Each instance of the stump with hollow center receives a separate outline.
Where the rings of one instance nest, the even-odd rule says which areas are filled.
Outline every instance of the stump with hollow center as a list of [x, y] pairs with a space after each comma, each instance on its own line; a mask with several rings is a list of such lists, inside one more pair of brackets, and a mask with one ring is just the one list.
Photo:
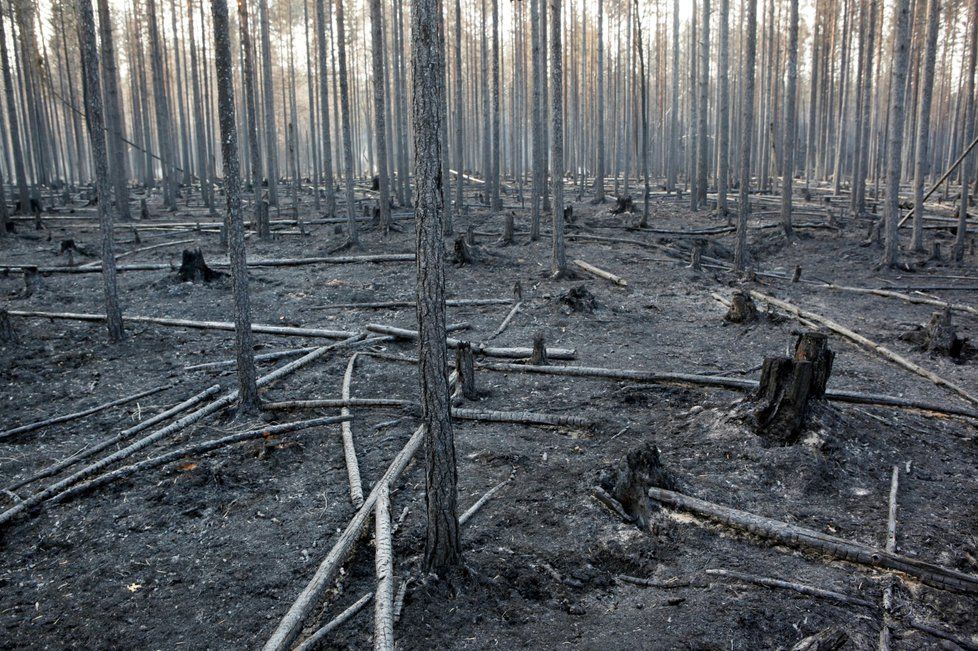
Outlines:
[[828, 348], [826, 335], [814, 331], [799, 335], [793, 357], [769, 357], [764, 360], [760, 382], [754, 401], [755, 432], [773, 445], [792, 445], [800, 439], [813, 401], [823, 401], [835, 354]]

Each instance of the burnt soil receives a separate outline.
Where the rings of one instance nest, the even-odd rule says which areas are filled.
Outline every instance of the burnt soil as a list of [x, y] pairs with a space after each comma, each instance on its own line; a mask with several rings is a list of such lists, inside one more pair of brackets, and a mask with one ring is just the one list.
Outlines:
[[[818, 412], [801, 444], [768, 448], [736, 414], [744, 395], [723, 389], [476, 371], [485, 396], [472, 406], [584, 416], [596, 425], [580, 429], [459, 421], [455, 425], [461, 510], [515, 470], [515, 477], [466, 526], [461, 537], [468, 571], [449, 587], [421, 579], [419, 568], [424, 542], [424, 474], [420, 454], [396, 483], [391, 512], [404, 518], [394, 540], [397, 577], [412, 579], [395, 633], [401, 648], [627, 648], [732, 649], [784, 648], [831, 625], [845, 629], [849, 648], [876, 648], [879, 612], [707, 575], [707, 568], [728, 569], [801, 582], [879, 602], [887, 574], [809, 553], [788, 549], [683, 515], [659, 510], [647, 532], [620, 520], [591, 496], [600, 476], [636, 447], [654, 440], [668, 473], [687, 494], [879, 547], [884, 546], [891, 467], [901, 469], [897, 534], [899, 552], [978, 574], [977, 421], [909, 410], [833, 403]], [[146, 472], [13, 522], [0, 531], [0, 646], [8, 648], [257, 648], [263, 644], [353, 514], [338, 425], [241, 444]], [[567, 253], [627, 279], [625, 287], [580, 272], [578, 279], [549, 280], [549, 239], [528, 243], [528, 211], [516, 209], [517, 243], [502, 248], [491, 235], [479, 235], [476, 263], [447, 269], [449, 298], [509, 297], [516, 280], [523, 288], [524, 306], [494, 346], [528, 346], [539, 331], [551, 345], [577, 349], [574, 365], [757, 377], [763, 357], [784, 353], [803, 326], [776, 310], [747, 325], [727, 324], [714, 292], [726, 297], [742, 282], [722, 269], [688, 269], [687, 257], [625, 243], [569, 240]], [[234, 388], [234, 368], [185, 371], [187, 365], [233, 358], [233, 334], [128, 323], [125, 343], [109, 346], [100, 323], [11, 317], [18, 340], [0, 347], [3, 429], [80, 409], [172, 382], [174, 387], [136, 402], [0, 442], [0, 483], [5, 486], [217, 383]], [[414, 327], [414, 309], [322, 310], [328, 303], [412, 299], [415, 266], [404, 262], [250, 269], [254, 322], [358, 330], [370, 322]], [[915, 271], [875, 270], [879, 249], [861, 245], [867, 222], [849, 220], [841, 230], [801, 229], [789, 245], [775, 228], [750, 231], [758, 270], [790, 277], [797, 264], [804, 277], [864, 287], [978, 284], [973, 252], [962, 267], [907, 257]], [[173, 271], [131, 271], [119, 276], [124, 313], [201, 320], [230, 320], [230, 282], [180, 283], [175, 276], [182, 248], [200, 247], [208, 262], [223, 258], [216, 232], [150, 229], [166, 222], [212, 221], [195, 201], [175, 214], [160, 214], [152, 197], [150, 222], [138, 222], [140, 245], [128, 228], [117, 230], [118, 251], [188, 238], [195, 243], [147, 251], [119, 262], [173, 262]], [[977, 394], [976, 359], [949, 360], [918, 351], [900, 336], [926, 322], [935, 308], [760, 276], [748, 285], [834, 319]], [[966, 406], [958, 397], [832, 334], [835, 367], [828, 386]], [[82, 251], [99, 250], [91, 210], [80, 202], [36, 232], [26, 220], [0, 246], [5, 264], [64, 265], [58, 242], [71, 237]], [[938, 590], [901, 576], [895, 587], [896, 611], [978, 642], [978, 597]], [[100, 275], [50, 275], [25, 299], [19, 272], [0, 276], [4, 309], [102, 312]], [[354, 409], [353, 430], [365, 487], [377, 480], [418, 424], [411, 413]], [[350, 351], [341, 351], [300, 370], [262, 393], [266, 400], [337, 398]], [[280, 226], [272, 241], [248, 240], [251, 258], [324, 256], [344, 237], [334, 225]], [[353, 376], [352, 396], [417, 398], [413, 366], [362, 355]], [[360, 546], [308, 625], [307, 634], [374, 587], [373, 552], [369, 539]], [[631, 218], [576, 200], [572, 233], [631, 238], [688, 250], [693, 238], [629, 230]], [[222, 413], [133, 457], [143, 459], [179, 444], [316, 415], [312, 412], [275, 412], [251, 421]], [[690, 212], [685, 198], [655, 197], [649, 225], [669, 231], [723, 226], [709, 211]], [[471, 324], [459, 337], [481, 342], [498, 327], [509, 307], [448, 307], [448, 322]], [[331, 635], [327, 647], [362, 648], [371, 644], [372, 605]], [[413, 223], [403, 219], [404, 233], [361, 232], [364, 253], [412, 252]], [[958, 648], [899, 623], [894, 627], [894, 649]], [[473, 206], [456, 226], [498, 234], [503, 220]], [[560, 298], [582, 283], [598, 301], [594, 312], [574, 312]], [[256, 335], [257, 353], [314, 344], [310, 339]], [[705, 256], [729, 258], [734, 236], [710, 234]], [[975, 317], [955, 314], [959, 336], [978, 339]], [[677, 583], [667, 588], [642, 587], [621, 581], [621, 574]], [[933, 291], [940, 298], [976, 305], [974, 291]], [[373, 350], [410, 356], [415, 346], [397, 341]], [[33, 484], [17, 491], [23, 498], [41, 486]], [[307, 196], [302, 214], [315, 218]], [[266, 373], [284, 361], [260, 364]]]

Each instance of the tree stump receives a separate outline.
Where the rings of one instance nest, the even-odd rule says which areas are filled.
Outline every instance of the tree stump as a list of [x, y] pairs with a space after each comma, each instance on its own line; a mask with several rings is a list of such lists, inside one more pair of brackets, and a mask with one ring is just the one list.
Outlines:
[[453, 250], [453, 261], [458, 266], [462, 266], [475, 262], [476, 258], [472, 247], [467, 240], [466, 235], [457, 235], [454, 241]]
[[4, 309], [0, 309], [0, 343], [12, 343], [16, 341], [16, 334], [11, 323], [8, 312]]
[[566, 224], [573, 225], [575, 222], [573, 207], [574, 206], [568, 205], [564, 208], [563, 214], [564, 220]]
[[511, 211], [504, 216], [504, 226], [502, 234], [499, 241], [499, 245], [504, 246], [512, 244], [514, 240], [515, 227], [514, 218], [514, 213]]
[[573, 312], [591, 314], [598, 307], [598, 303], [593, 294], [592, 294], [584, 284], [573, 287], [559, 297], [559, 301]]
[[620, 214], [628, 212], [629, 213], [634, 212], [634, 203], [631, 196], [618, 196], [616, 199], [616, 204], [611, 210], [611, 214]]
[[543, 366], [548, 365], [548, 361], [545, 340], [543, 333], [535, 333], [533, 340], [533, 348], [530, 360], [530, 365]]
[[258, 236], [263, 239], [270, 237], [269, 203], [266, 199], [260, 201], [258, 208], [257, 221], [256, 227]]
[[147, 200], [143, 197], [140, 201], [140, 212], [139, 212], [141, 220], [148, 220], [150, 217], [147, 204]]
[[702, 271], [701, 259], [705, 243], [702, 239], [698, 238], [694, 242], [691, 250], [690, 263], [689, 267], [697, 272]]
[[602, 477], [601, 486], [621, 504], [626, 514], [632, 518], [636, 525], [643, 529], [648, 528], [652, 511], [655, 507], [648, 496], [649, 487], [654, 487], [670, 490], [676, 490], [675, 483], [665, 470], [662, 464], [659, 451], [654, 442], [648, 442], [640, 447], [630, 450], [616, 469]]
[[929, 258], [930, 261], [941, 262], [942, 260], [941, 250], [939, 241], [932, 241], [932, 245], [931, 252]]
[[782, 357], [769, 357], [764, 360], [760, 382], [754, 401], [755, 432], [774, 445], [791, 445], [799, 441], [809, 410], [811, 401], [824, 399], [825, 388], [830, 374], [834, 355], [827, 347], [827, 338], [822, 333], [805, 333], [798, 338], [794, 358]]
[[800, 281], [802, 274], [802, 269], [800, 265], [796, 265], [792, 276], [791, 283], [797, 283]]
[[960, 356], [963, 351], [966, 340], [958, 337], [952, 322], [950, 309], [946, 308], [933, 313], [925, 330], [924, 348], [929, 352], [956, 358]]
[[26, 266], [22, 268], [24, 287], [20, 294], [19, 298], [27, 298], [31, 296], [37, 291], [43, 288], [43, 282], [36, 266]]
[[461, 395], [468, 400], [474, 400], [478, 399], [479, 395], [475, 380], [474, 365], [474, 358], [470, 342], [461, 341], [456, 348], [456, 368]]
[[225, 274], [212, 270], [206, 264], [201, 250], [198, 248], [193, 250], [183, 250], [182, 257], [182, 262], [178, 274], [181, 282], [210, 282], [219, 278]]
[[724, 318], [727, 321], [733, 323], [742, 323], [751, 322], [757, 319], [757, 308], [752, 298], [748, 292], [738, 289], [733, 292], [729, 309]]

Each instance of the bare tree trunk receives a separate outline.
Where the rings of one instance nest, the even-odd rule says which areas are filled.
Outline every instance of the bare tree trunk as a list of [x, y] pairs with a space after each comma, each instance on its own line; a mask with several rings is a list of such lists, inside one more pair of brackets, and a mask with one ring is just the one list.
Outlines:
[[542, 106], [542, 88], [545, 84], [544, 77], [543, 55], [541, 45], [541, 28], [540, 5], [543, 0], [531, 0], [531, 51], [533, 63], [532, 92], [533, 160], [532, 165], [533, 169], [531, 199], [531, 221], [530, 240], [535, 241], [540, 237], [541, 208], [544, 180], [544, 171], [546, 152], [544, 148], [543, 127], [544, 120]]
[[700, 57], [699, 102], [697, 117], [698, 121], [698, 149], [696, 171], [697, 178], [695, 208], [698, 209], [706, 206], [707, 196], [709, 145], [707, 134], [710, 67], [709, 62], [710, 36], [710, 0], [702, 0], [702, 21], [700, 33], [700, 45], [698, 53]]
[[552, 225], [553, 232], [551, 270], [551, 274], [556, 277], [564, 276], [566, 272], [566, 258], [564, 236], [564, 215], [563, 186], [564, 182], [563, 123], [563, 98], [561, 12], [561, 0], [550, 0], [551, 37], [551, 80], [553, 139], [551, 151], [551, 170], [553, 189]]
[[107, 0], [98, 0], [99, 26], [101, 45], [101, 59], [104, 85], [106, 126], [109, 133], [107, 140], [110, 165], [110, 173], [114, 190], [115, 205], [118, 217], [123, 220], [130, 219], [129, 202], [128, 173], [126, 159], [126, 144], [123, 140], [125, 128], [124, 118], [121, 109], [115, 51], [111, 19]]
[[17, 185], [17, 201], [20, 207], [20, 212], [28, 213], [30, 209], [30, 198], [18, 119], [14, 94], [14, 89], [7, 47], [7, 38], [5, 32], [2, 13], [0, 13], [0, 65], [2, 65], [11, 147], [13, 155], [15, 181]]
[[667, 190], [672, 191], [676, 190], [678, 158], [679, 130], [679, 103], [680, 79], [679, 75], [680, 39], [679, 0], [674, 0], [673, 7], [673, 38], [672, 61], [670, 123], [668, 150], [667, 177]]
[[594, 186], [596, 203], [603, 203], [605, 199], [605, 123], [604, 70], [604, 0], [597, 0], [598, 7], [597, 28], [597, 62], [596, 66], [597, 84], [595, 102], [597, 111], [596, 118], [597, 137], [596, 148], [596, 170]]
[[[887, 164], [887, 174], [883, 221], [884, 219], [885, 242], [881, 264], [885, 266], [894, 266], [897, 262], [899, 247], [898, 221], [900, 216], [899, 197], [905, 114], [905, 97], [909, 50], [909, 42], [910, 4], [909, 0], [898, 0], [894, 6], [893, 24], [894, 28], [891, 70]], [[967, 187], [962, 190], [967, 195]]]
[[923, 228], [924, 196], [924, 186], [930, 169], [929, 150], [931, 110], [937, 47], [937, 37], [939, 29], [938, 19], [940, 11], [940, 0], [928, 0], [924, 60], [921, 76], [917, 122], [916, 147], [916, 158], [914, 172], [914, 195], [911, 249], [916, 252], [924, 252]]
[[455, 63], [456, 73], [455, 96], [455, 150], [456, 172], [456, 194], [454, 212], [457, 217], [461, 217], [464, 204], [464, 128], [463, 85], [462, 56], [462, 25], [461, 0], [455, 0], [456, 23], [455, 28]]
[[788, 56], [784, 108], [784, 132], [782, 148], [782, 192], [781, 219], [785, 237], [789, 240], [794, 238], [792, 223], [792, 207], [793, 181], [795, 165], [795, 154], [797, 134], [797, 112], [796, 108], [798, 53], [798, 0], [790, 0]]
[[166, 81], [163, 69], [163, 57], [156, 11], [156, 0], [147, 0], [147, 17], [150, 40], [150, 52], [155, 110], [157, 126], [158, 154], [160, 156], [163, 179], [163, 194], [164, 206], [170, 210], [177, 210], [176, 200], [177, 185], [171, 128], [170, 110], [165, 87]]
[[[266, 156], [266, 163], [269, 201], [271, 205], [279, 205], [278, 196], [278, 180], [279, 176], [277, 136], [275, 118], [274, 95], [272, 77], [271, 49], [267, 0], [259, 0], [259, 18], [262, 55], [262, 73], [265, 123], [264, 125]], [[256, 187], [256, 196], [260, 189]]]
[[230, 45], [228, 10], [226, 0], [212, 0], [212, 9], [221, 140], [227, 210], [228, 242], [234, 309], [237, 371], [239, 386], [239, 410], [243, 413], [253, 413], [258, 411], [259, 401], [255, 371], [243, 219], [241, 208], [241, 182], [237, 146], [237, 133], [235, 117], [232, 60]]
[[729, 150], [730, 128], [729, 105], [729, 0], [720, 0], [719, 13], [719, 27], [718, 80], [719, 84], [717, 114], [717, 172], [716, 176], [717, 186], [717, 212], [719, 217], [723, 219], [729, 219], [728, 191], [729, 187]]
[[372, 68], [374, 92], [375, 136], [379, 185], [379, 205], [381, 226], [384, 234], [388, 234], [390, 226], [390, 194], [388, 172], [385, 109], [385, 91], [384, 58], [385, 44], [382, 13], [380, 0], [370, 0], [372, 44]]
[[81, 54], [86, 90], [86, 113], [88, 132], [95, 164], [102, 261], [102, 274], [108, 336], [109, 342], [116, 343], [125, 338], [121, 311], [118, 301], [112, 219], [108, 198], [111, 192], [105, 138], [96, 32], [91, 0], [77, 0]]
[[[201, 88], [198, 66], [197, 45], [195, 35], [194, 12], [193, 0], [188, 0], [187, 14], [190, 34], [189, 43], [189, 53], [190, 57], [193, 113], [195, 140], [194, 139], [197, 159], [197, 171], [200, 181], [202, 201], [213, 210], [213, 195], [208, 165], [206, 124], [203, 111], [204, 100]], [[204, 29], [203, 23], [200, 28]]]
[[492, 78], [491, 85], [492, 89], [491, 124], [492, 137], [491, 168], [488, 172], [487, 177], [490, 196], [490, 209], [494, 212], [498, 212], [503, 208], [500, 196], [500, 150], [501, 146], [500, 131], [500, 62], [499, 13], [498, 0], [492, 0]]
[[333, 173], [333, 165], [330, 118], [329, 96], [327, 78], [328, 65], [327, 60], [326, 18], [324, 4], [324, 0], [315, 0], [317, 46], [318, 64], [320, 83], [319, 91], [321, 121], [320, 121], [322, 142], [324, 183], [326, 195], [326, 215], [333, 218], [336, 210], [335, 185]]
[[355, 211], [353, 144], [352, 140], [349, 85], [346, 52], [346, 42], [344, 18], [344, 0], [335, 0], [337, 31], [337, 38], [340, 92], [344, 166], [345, 194], [347, 211], [348, 245], [359, 247], [358, 230]]
[[741, 133], [740, 162], [740, 185], [739, 189], [737, 235], [735, 250], [735, 268], [739, 271], [745, 271], [747, 262], [747, 221], [750, 213], [749, 192], [751, 176], [751, 152], [754, 123], [755, 66], [757, 43], [757, 0], [746, 0], [747, 9], [746, 22], [746, 51], [743, 69], [744, 87], [741, 108], [743, 123]]
[[638, 0], [634, 0], [636, 39], [635, 45], [639, 60], [640, 89], [641, 101], [642, 130], [641, 147], [641, 160], [644, 183], [643, 192], [643, 215], [640, 221], [640, 226], [644, 228], [648, 224], [650, 196], [650, 185], [648, 155], [648, 102], [647, 83], [642, 32]]
[[427, 528], [424, 566], [443, 578], [461, 567], [462, 558], [457, 511], [457, 470], [447, 370], [443, 225], [443, 198], [440, 136], [441, 104], [445, 101], [444, 82], [444, 36], [438, 25], [440, 9], [440, 0], [412, 0], [412, 49], [415, 162], [414, 169], [416, 185], [417, 299], [419, 366], [422, 418], [425, 434]]
[[865, 188], [869, 164], [869, 152], [871, 141], [870, 123], [872, 110], [871, 106], [872, 84], [873, 45], [875, 37], [876, 11], [876, 2], [867, 2], [868, 10], [863, 27], [865, 31], [860, 36], [861, 41], [865, 40], [863, 63], [860, 67], [861, 71], [862, 86], [861, 113], [857, 118], [860, 122], [856, 147], [856, 162], [852, 192], [852, 212], [858, 215], [864, 214], [866, 210], [865, 203]]
[[[245, 120], [249, 145], [251, 181], [253, 197], [253, 222], [262, 237], [268, 237], [270, 233], [267, 215], [262, 207], [262, 162], [257, 123], [257, 89], [255, 79], [254, 49], [251, 38], [251, 30], [249, 17], [248, 0], [238, 0], [239, 35], [244, 63], [244, 96]], [[230, 224], [226, 221], [225, 225], [230, 233]]]
[[[970, 143], [974, 136], [976, 108], [974, 99], [975, 85], [976, 57], [978, 53], [978, 0], [973, 5], [970, 17], [970, 37], [968, 61], [964, 69], [966, 77], [964, 100], [967, 104], [966, 116], [964, 122], [964, 134], [963, 143]], [[961, 195], [959, 203], [957, 231], [952, 247], [952, 259], [959, 264], [963, 261], [967, 228], [967, 209], [969, 205], [969, 183], [974, 169], [974, 155], [966, 155], [961, 164]]]

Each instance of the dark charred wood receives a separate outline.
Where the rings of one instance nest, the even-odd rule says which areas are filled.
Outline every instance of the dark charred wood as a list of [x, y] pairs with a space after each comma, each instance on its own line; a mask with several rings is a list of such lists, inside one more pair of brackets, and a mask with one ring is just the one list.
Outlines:
[[479, 392], [476, 385], [474, 366], [474, 359], [470, 342], [461, 341], [456, 348], [456, 368], [458, 375], [458, 380], [462, 396], [468, 400], [476, 400], [479, 396]]
[[8, 313], [5, 309], [0, 309], [0, 343], [11, 343], [16, 341], [16, 333], [10, 321]]
[[733, 323], [745, 323], [757, 320], [757, 308], [752, 298], [748, 292], [738, 289], [733, 292], [729, 308], [727, 313], [724, 318], [727, 321]]
[[651, 519], [651, 513], [659, 508], [649, 497], [649, 488], [654, 487], [670, 490], [676, 490], [675, 483], [662, 464], [659, 451], [654, 442], [648, 442], [629, 451], [616, 468], [604, 471], [599, 482], [600, 486], [618, 502], [628, 517], [642, 529], [648, 529]]
[[183, 250], [182, 257], [182, 262], [178, 274], [181, 282], [210, 282], [226, 275], [221, 272], [214, 271], [206, 265], [202, 252], [199, 248], [192, 250]]
[[800, 439], [810, 408], [810, 402], [824, 397], [825, 388], [831, 368], [833, 356], [818, 333], [807, 333], [799, 338], [794, 358], [782, 357], [769, 357], [764, 360], [760, 382], [754, 398], [753, 414], [755, 421], [755, 432], [772, 445], [792, 445]]
[[542, 333], [535, 333], [533, 340], [533, 347], [529, 364], [539, 366], [544, 366], [549, 364], [546, 348], [545, 338]]
[[806, 332], [799, 335], [796, 344], [794, 358], [795, 362], [810, 362], [812, 366], [812, 380], [808, 397], [818, 399], [824, 398], [828, 380], [831, 374], [835, 353], [828, 348], [828, 336], [818, 332]]
[[573, 287], [559, 297], [559, 302], [571, 310], [570, 311], [587, 314], [593, 313], [599, 306], [598, 302], [592, 293], [591, 293], [584, 284]]
[[617, 196], [615, 205], [611, 210], [611, 214], [618, 214], [634, 212], [634, 202], [631, 196]]

